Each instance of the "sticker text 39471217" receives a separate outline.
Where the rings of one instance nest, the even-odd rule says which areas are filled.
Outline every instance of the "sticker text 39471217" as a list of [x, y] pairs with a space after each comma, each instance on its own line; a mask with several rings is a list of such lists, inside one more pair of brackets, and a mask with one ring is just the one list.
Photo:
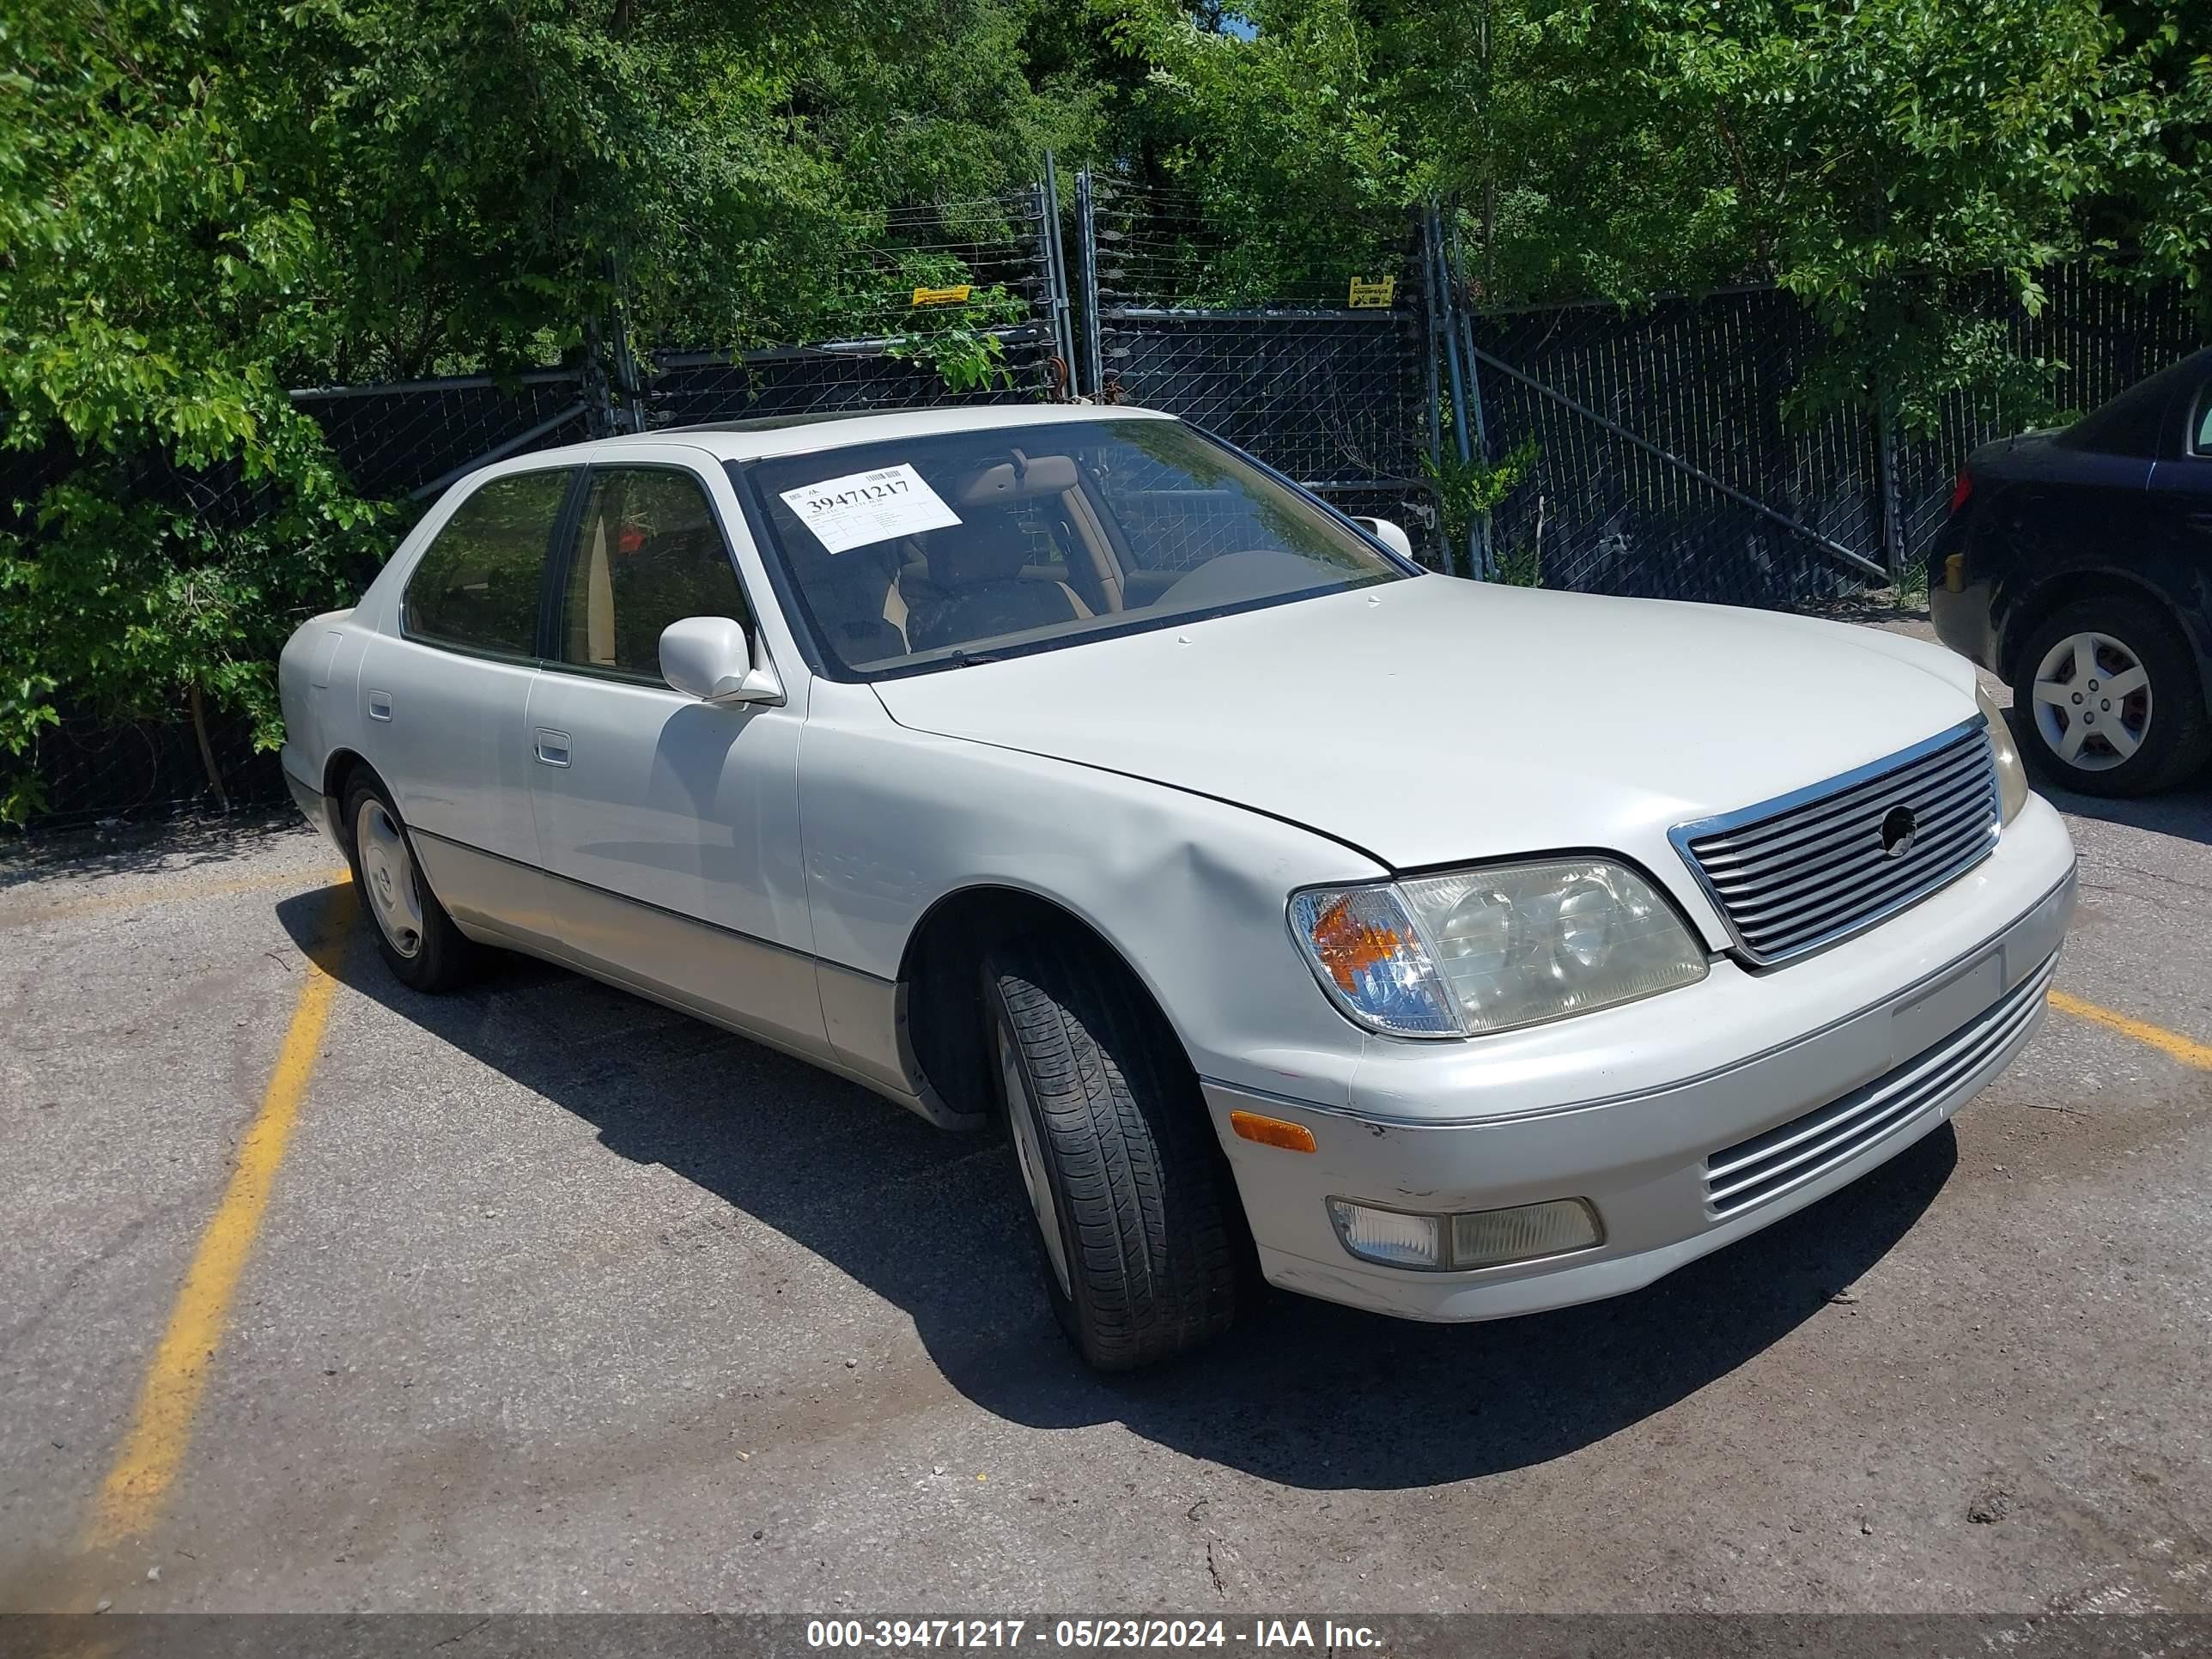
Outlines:
[[957, 526], [963, 521], [908, 464], [830, 478], [781, 494], [781, 499], [830, 554], [835, 554], [899, 537]]

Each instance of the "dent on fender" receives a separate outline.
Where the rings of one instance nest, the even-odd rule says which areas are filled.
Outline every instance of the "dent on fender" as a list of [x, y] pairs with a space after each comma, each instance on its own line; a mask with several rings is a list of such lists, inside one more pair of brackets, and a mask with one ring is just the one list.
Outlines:
[[1293, 887], [1318, 880], [1372, 878], [1373, 862], [1314, 832], [1188, 792], [1079, 763], [899, 727], [862, 688], [825, 684], [809, 729], [804, 811], [811, 844], [837, 844], [837, 855], [809, 860], [817, 935], [824, 958], [888, 981], [896, 980], [912, 940], [934, 908], [962, 892], [997, 888], [1031, 895], [1068, 912], [1113, 946], [1153, 995], [1201, 1075], [1340, 1104], [1360, 1037], [1321, 997], [1288, 938], [1285, 907]]

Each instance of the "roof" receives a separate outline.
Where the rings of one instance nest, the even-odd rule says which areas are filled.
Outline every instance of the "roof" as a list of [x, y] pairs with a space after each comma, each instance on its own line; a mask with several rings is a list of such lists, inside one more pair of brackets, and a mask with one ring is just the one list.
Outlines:
[[724, 461], [739, 461], [938, 434], [1048, 425], [1098, 419], [1172, 419], [1161, 411], [1128, 406], [1024, 402], [902, 410], [804, 414], [661, 428], [533, 453], [529, 459], [535, 462], [586, 460], [645, 446], [674, 444], [704, 450]]

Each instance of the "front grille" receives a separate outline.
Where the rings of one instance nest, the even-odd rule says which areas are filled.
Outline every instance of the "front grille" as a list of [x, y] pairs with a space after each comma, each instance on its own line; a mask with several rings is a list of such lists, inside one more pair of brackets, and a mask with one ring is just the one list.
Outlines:
[[1808, 1114], [1711, 1155], [1706, 1160], [1705, 1190], [1709, 1214], [1723, 1218], [1767, 1201], [1814, 1179], [1912, 1122], [2005, 1049], [2034, 1018], [2056, 972], [2056, 951], [2027, 979], [1958, 1030], [1894, 1070]]
[[1991, 747], [1978, 724], [1824, 787], [1809, 799], [1788, 799], [1675, 830], [1673, 838], [1723, 913], [1742, 954], [1756, 964], [1772, 965], [1842, 938], [1911, 905], [1970, 868], [1994, 848], [2000, 810]]

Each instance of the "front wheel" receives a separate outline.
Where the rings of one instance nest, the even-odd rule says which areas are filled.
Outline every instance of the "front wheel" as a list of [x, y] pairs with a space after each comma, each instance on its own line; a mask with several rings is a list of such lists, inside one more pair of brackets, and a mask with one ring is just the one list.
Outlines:
[[990, 1050], [1021, 1181], [1036, 1222], [1048, 1294], [1063, 1328], [1092, 1365], [1104, 1370], [1132, 1370], [1180, 1354], [1226, 1331], [1237, 1311], [1242, 1223], [1230, 1177], [1193, 1073], [1176, 1038], [1132, 974], [1101, 946], [1073, 937], [1034, 933], [994, 947], [982, 967]]
[[2026, 755], [2045, 780], [2060, 787], [2100, 796], [2139, 796], [2179, 782], [2212, 758], [2212, 730], [2197, 667], [2185, 641], [2155, 606], [2130, 596], [2111, 595], [2067, 605], [2038, 627], [2021, 651], [2013, 692]]

